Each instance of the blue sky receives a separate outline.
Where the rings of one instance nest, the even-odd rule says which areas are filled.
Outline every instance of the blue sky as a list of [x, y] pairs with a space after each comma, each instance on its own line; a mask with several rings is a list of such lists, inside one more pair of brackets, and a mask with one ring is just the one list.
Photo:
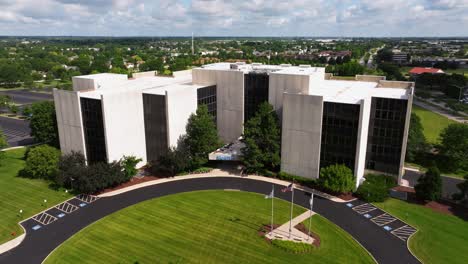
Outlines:
[[468, 36], [468, 0], [289, 0], [283, 1], [267, 0], [133, 0], [0, 0], [0, 35], [57, 35], [122, 36], [157, 36], [190, 35], [192, 31], [198, 36], [378, 36], [390, 37], [409, 36]]

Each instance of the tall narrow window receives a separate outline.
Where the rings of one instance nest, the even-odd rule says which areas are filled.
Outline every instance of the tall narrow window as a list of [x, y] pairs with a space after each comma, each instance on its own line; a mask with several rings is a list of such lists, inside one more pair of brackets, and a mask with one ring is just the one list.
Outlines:
[[82, 118], [85, 137], [86, 151], [87, 159], [88, 163], [107, 162], [106, 146], [105, 141], [104, 127], [103, 120], [102, 107], [101, 100], [96, 99], [84, 98], [80, 99], [81, 104]]

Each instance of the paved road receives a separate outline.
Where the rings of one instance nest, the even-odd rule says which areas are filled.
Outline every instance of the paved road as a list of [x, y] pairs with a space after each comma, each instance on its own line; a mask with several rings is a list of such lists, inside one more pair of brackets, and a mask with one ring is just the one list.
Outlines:
[[30, 137], [29, 121], [23, 120], [14, 119], [5, 117], [0, 117], [0, 127], [7, 139], [7, 141], [10, 147], [18, 146], [22, 146], [31, 144], [35, 141]]
[[[0, 255], [0, 263], [41, 263], [50, 252], [71, 236], [85, 227], [105, 216], [124, 208], [149, 199], [182, 192], [212, 189], [235, 189], [266, 194], [271, 191], [271, 183], [253, 180], [245, 178], [221, 177], [217, 178], [202, 178], [181, 180], [145, 187], [115, 196], [102, 198], [36, 231], [31, 230], [33, 226], [38, 224], [33, 220], [28, 220], [22, 224], [28, 230], [25, 240], [19, 246], [12, 250]], [[314, 200], [314, 211], [327, 218], [348, 232], [368, 250], [379, 263], [419, 263], [417, 259], [413, 257], [406, 247], [406, 243], [399, 239], [346, 206], [346, 204], [337, 203], [319, 197]], [[302, 191], [297, 190], [295, 196], [295, 203], [302, 206], [307, 207], [309, 202], [309, 194]], [[291, 194], [279, 192], [279, 198], [288, 200]], [[277, 190], [284, 186], [276, 186]]]
[[2, 91], [1, 90], [0, 95], [9, 95], [12, 99], [12, 101], [18, 104], [30, 104], [39, 101], [49, 100], [53, 100], [53, 97], [51, 93], [45, 93], [31, 92], [27, 90], [12, 90], [10, 91]]
[[[451, 177], [443, 176], [442, 177], [442, 197], [446, 198], [451, 199], [452, 194], [460, 192], [456, 185], [464, 181], [463, 179], [459, 179]], [[410, 187], [415, 187], [413, 186], [417, 184], [417, 181], [422, 174], [422, 173], [410, 170], [405, 170], [405, 174], [402, 179], [408, 180]]]

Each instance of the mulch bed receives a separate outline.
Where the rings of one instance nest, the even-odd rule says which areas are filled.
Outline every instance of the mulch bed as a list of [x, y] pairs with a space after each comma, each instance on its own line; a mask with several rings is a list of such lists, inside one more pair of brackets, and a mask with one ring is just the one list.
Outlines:
[[164, 177], [149, 176], [145, 176], [140, 178], [133, 177], [130, 181], [126, 182], [114, 187], [108, 188], [105, 189], [95, 194], [96, 195], [97, 195], [113, 191], [125, 188], [131, 186], [136, 185], [141, 183], [155, 180], [163, 178]]
[[[265, 223], [264, 225], [262, 225], [258, 231], [258, 235], [262, 237], [264, 237], [267, 242], [271, 243], [271, 239], [267, 238], [266, 235], [267, 234], [271, 231], [271, 224], [266, 225]], [[273, 226], [273, 230], [281, 226], [282, 225], [274, 224]]]
[[397, 186], [392, 189], [403, 192], [406, 192], [408, 196], [407, 202], [420, 205], [431, 209], [436, 212], [444, 214], [456, 216], [468, 221], [468, 212], [467, 208], [452, 202], [444, 200], [434, 201], [423, 201], [417, 197], [413, 188], [401, 186]]
[[[311, 231], [310, 234], [310, 235], [314, 240], [313, 245], [317, 247], [320, 247], [321, 241], [319, 236], [315, 233]], [[302, 223], [301, 223], [297, 225], [296, 224], [295, 228], [307, 235], [309, 234], [309, 231], [307, 227]]]

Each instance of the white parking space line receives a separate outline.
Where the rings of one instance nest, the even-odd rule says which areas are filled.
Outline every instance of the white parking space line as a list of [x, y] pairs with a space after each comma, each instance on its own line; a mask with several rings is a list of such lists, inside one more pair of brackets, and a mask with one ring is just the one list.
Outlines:
[[32, 219], [38, 222], [43, 225], [47, 225], [57, 220], [57, 218], [47, 213], [43, 212], [44, 213], [41, 213], [32, 217]]
[[370, 204], [366, 203], [367, 204], [364, 204], [357, 206], [353, 208], [351, 208], [355, 211], [360, 214], [364, 214], [377, 209], [376, 207]]
[[382, 226], [390, 223], [398, 219], [386, 213], [383, 214], [378, 216], [371, 219], [371, 221], [372, 221], [379, 226]]
[[74, 205], [67, 202], [64, 202], [64, 203], [57, 205], [55, 208], [68, 214], [69, 214], [78, 209], [78, 207]]
[[100, 198], [96, 196], [91, 195], [81, 194], [75, 197], [77, 198], [77, 199], [82, 201], [88, 203], [88, 204], [93, 202], [97, 200], [98, 199]]
[[406, 225], [392, 231], [390, 232], [394, 235], [400, 239], [404, 241], [407, 241], [409, 237], [417, 231], [416, 229], [408, 225]]

